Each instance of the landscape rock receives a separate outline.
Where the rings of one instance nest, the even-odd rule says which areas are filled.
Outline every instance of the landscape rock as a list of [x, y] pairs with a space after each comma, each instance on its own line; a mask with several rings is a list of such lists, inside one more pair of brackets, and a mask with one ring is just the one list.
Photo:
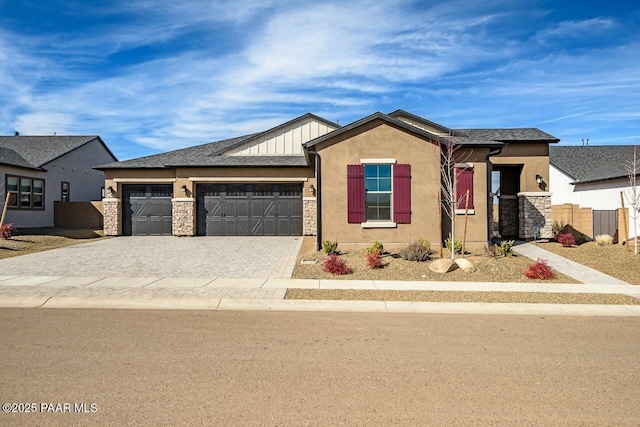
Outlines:
[[462, 258], [456, 258], [455, 261], [456, 265], [464, 271], [467, 272], [471, 272], [475, 271], [475, 267], [468, 259]]
[[458, 265], [450, 259], [443, 258], [433, 261], [429, 266], [430, 270], [436, 273], [447, 273], [456, 270], [458, 267]]

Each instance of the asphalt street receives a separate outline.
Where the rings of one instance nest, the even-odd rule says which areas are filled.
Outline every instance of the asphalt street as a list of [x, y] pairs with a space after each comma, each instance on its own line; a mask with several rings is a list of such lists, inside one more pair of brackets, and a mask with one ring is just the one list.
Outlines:
[[64, 425], [77, 424], [140, 425], [577, 425], [637, 425], [640, 415], [640, 318], [363, 313], [296, 312], [46, 309], [1, 309], [0, 314], [0, 400], [16, 413], [0, 413], [0, 425]]

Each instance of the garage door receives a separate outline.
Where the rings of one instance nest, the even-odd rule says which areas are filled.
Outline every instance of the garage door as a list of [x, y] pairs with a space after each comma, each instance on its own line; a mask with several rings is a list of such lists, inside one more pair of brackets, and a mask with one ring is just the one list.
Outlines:
[[197, 188], [197, 234], [204, 235], [302, 235], [302, 184], [199, 184]]
[[125, 185], [123, 188], [123, 235], [172, 235], [172, 205], [171, 200], [173, 193], [173, 187], [170, 183], [169, 185]]

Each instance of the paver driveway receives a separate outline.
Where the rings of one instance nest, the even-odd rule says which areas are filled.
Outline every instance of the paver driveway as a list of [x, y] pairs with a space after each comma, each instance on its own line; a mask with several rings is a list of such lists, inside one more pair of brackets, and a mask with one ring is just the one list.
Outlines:
[[302, 237], [263, 236], [249, 237], [207, 237], [136, 236], [113, 238], [0, 260], [0, 275], [33, 276], [107, 276], [150, 277], [205, 277], [266, 279], [271, 278], [290, 278], [298, 251], [302, 242]]

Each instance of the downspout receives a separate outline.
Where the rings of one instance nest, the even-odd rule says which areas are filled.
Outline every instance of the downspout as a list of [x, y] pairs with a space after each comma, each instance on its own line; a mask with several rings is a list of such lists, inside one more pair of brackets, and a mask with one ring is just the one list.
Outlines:
[[[491, 194], [492, 182], [492, 165], [490, 161], [490, 157], [495, 156], [501, 154], [506, 145], [501, 147], [500, 147], [489, 152], [486, 157], [487, 179], [487, 185], [488, 193]], [[488, 199], [487, 208], [487, 229], [486, 227], [488, 233], [487, 238], [487, 246], [490, 247], [491, 245], [491, 240], [493, 236], [489, 235], [489, 231], [491, 228], [491, 222], [493, 222], [493, 216], [488, 214], [492, 213], [493, 203], [493, 197], [492, 195], [489, 201]]]
[[321, 197], [322, 193], [321, 188], [321, 158], [318, 152], [304, 147], [305, 152], [314, 155], [315, 159], [316, 192], [316, 251], [320, 251], [322, 248], [322, 210]]

